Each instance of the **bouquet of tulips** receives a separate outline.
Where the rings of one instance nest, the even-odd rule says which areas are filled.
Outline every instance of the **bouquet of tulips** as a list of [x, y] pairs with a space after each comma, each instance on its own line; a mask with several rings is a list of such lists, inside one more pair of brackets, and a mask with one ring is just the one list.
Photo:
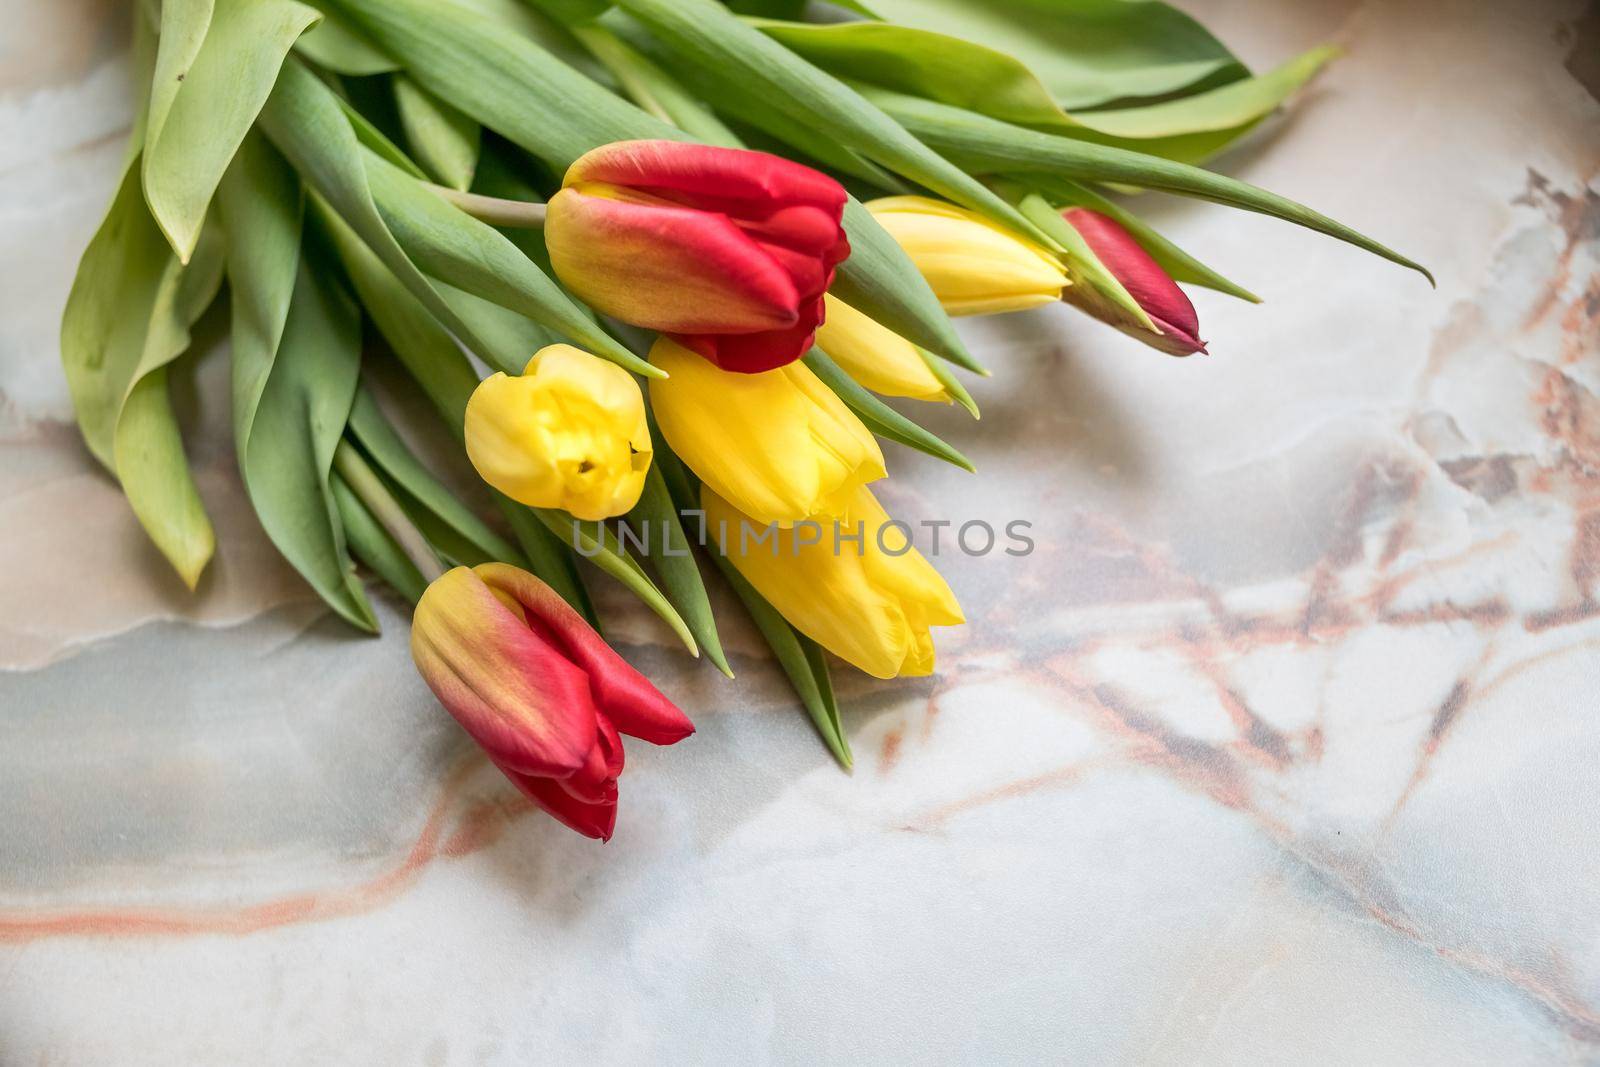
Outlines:
[[[1117, 196], [1153, 189], [1276, 216], [1422, 269], [1310, 208], [1197, 166], [1255, 127], [1331, 55], [1321, 48], [1257, 76], [1193, 20], [1155, 0], [768, 0], [142, 0], [134, 16], [137, 116], [119, 189], [80, 265], [62, 325], [62, 354], [83, 436], [176, 572], [193, 589], [213, 552], [213, 533], [188, 468], [166, 376], [225, 279], [230, 293], [232, 423], [241, 478], [267, 536], [330, 608], [360, 630], [377, 630], [363, 577], [375, 576], [416, 603], [411, 643], [418, 672], [511, 782], [558, 820], [597, 839], [612, 834], [625, 735], [668, 745], [693, 732], [687, 717], [604, 642], [585, 582], [619, 581], [664, 620], [689, 651], [729, 674], [705, 585], [711, 567], [732, 586], [836, 759], [851, 763], [829, 675], [830, 656], [880, 679], [934, 671], [933, 628], [963, 621], [953, 592], [872, 494], [888, 467], [880, 439], [972, 469], [960, 452], [882, 398], [975, 405], [960, 375], [988, 373], [963, 344], [949, 316], [1012, 312], [1063, 299], [1167, 354], [1204, 352], [1195, 312], [1178, 281], [1255, 299], [1144, 224]], [[463, 499], [410, 450], [415, 431], [374, 398], [366, 372], [393, 359], [488, 486]]]

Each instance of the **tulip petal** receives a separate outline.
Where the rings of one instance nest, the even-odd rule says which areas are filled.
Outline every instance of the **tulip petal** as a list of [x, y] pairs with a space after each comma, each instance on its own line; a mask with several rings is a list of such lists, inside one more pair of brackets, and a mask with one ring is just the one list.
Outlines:
[[[588, 687], [600, 712], [621, 732], [660, 745], [672, 744], [695, 732], [692, 723], [667, 697], [613, 650], [566, 601], [533, 575], [507, 564], [488, 563], [474, 569], [484, 584], [515, 599], [527, 613], [527, 626], [549, 642], [587, 676]], [[568, 770], [576, 770], [588, 755], [588, 745]]]
[[608, 801], [592, 802], [581, 800], [567, 793], [556, 780], [525, 775], [501, 766], [500, 768], [518, 789], [532, 800], [543, 810], [564, 825], [590, 838], [608, 841], [613, 834], [616, 818], [617, 805], [615, 795]]
[[563, 184], [568, 187], [581, 182], [602, 182], [634, 188], [703, 208], [742, 217], [752, 210], [758, 215], [769, 214], [773, 202], [784, 205], [805, 204], [830, 210], [836, 223], [841, 216], [848, 195], [838, 182], [811, 168], [768, 153], [660, 140], [615, 142], [592, 150], [573, 162]]
[[1063, 217], [1082, 237], [1102, 263], [1122, 284], [1181, 354], [1205, 350], [1204, 342], [1200, 340], [1198, 315], [1192, 303], [1184, 292], [1125, 228], [1107, 215], [1085, 208], [1073, 207], [1063, 212]]
[[823, 317], [823, 301], [821, 295], [803, 306], [799, 321], [790, 328], [750, 334], [718, 334], [672, 335], [674, 340], [697, 353], [722, 370], [751, 374], [777, 369], [794, 362], [813, 346], [816, 330]]
[[583, 670], [525, 624], [473, 571], [458, 566], [430, 584], [417, 607], [412, 628], [412, 652], [417, 668], [438, 699], [498, 765], [526, 774], [567, 777], [581, 767], [596, 742], [598, 714], [590, 682]]
[[789, 327], [794, 323], [799, 294], [788, 272], [726, 216], [672, 205], [631, 202], [569, 188], [558, 193], [548, 204], [545, 235], [553, 269], [573, 292], [596, 309], [637, 326], [675, 333], [752, 332]]

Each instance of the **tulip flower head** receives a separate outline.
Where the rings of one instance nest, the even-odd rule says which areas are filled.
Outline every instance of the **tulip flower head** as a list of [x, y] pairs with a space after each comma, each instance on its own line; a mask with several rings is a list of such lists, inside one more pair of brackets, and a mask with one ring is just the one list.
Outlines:
[[943, 385], [933, 373], [917, 347], [899, 335], [830, 294], [826, 297], [827, 315], [816, 335], [816, 345], [862, 386], [882, 395], [950, 403], [951, 399]]
[[948, 584], [890, 520], [869, 489], [857, 486], [839, 519], [775, 532], [776, 542], [753, 543], [764, 532], [760, 525], [706, 487], [701, 492], [708, 527], [740, 574], [799, 631], [864, 672], [878, 678], [929, 675], [935, 667], [935, 653], [930, 626], [962, 624], [963, 614]]
[[593, 308], [633, 325], [666, 333], [722, 369], [749, 373], [764, 371], [793, 362], [811, 347], [813, 334], [823, 317], [823, 295], [850, 249], [840, 222], [848, 194], [836, 181], [806, 166], [764, 153], [667, 141], [634, 141], [610, 144], [588, 152], [573, 163], [547, 209], [544, 233], [553, 269], [565, 285]]
[[1105, 214], [1075, 206], [1062, 212], [1062, 218], [1078, 232], [1107, 270], [1116, 277], [1160, 331], [1154, 333], [1129, 319], [1126, 312], [1087, 286], [1073, 286], [1063, 297], [1091, 314], [1162, 351], [1179, 356], [1206, 352], [1205, 344], [1199, 337], [1199, 320], [1192, 303], [1175, 282], [1125, 228]]
[[909, 256], [949, 315], [958, 316], [1018, 311], [1048, 304], [1060, 299], [1068, 278], [1055, 258], [1047, 250], [973, 212], [950, 203], [919, 196], [897, 196], [874, 200], [865, 206]]
[[519, 377], [498, 373], [479, 383], [468, 404], [464, 423], [467, 454], [481, 478], [505, 495], [528, 506], [563, 509], [580, 519], [599, 520], [625, 513], [638, 502], [653, 454], [642, 394], [635, 380], [619, 366], [568, 345], [558, 343], [539, 350]]
[[670, 376], [649, 381], [651, 402], [661, 433], [676, 455], [710, 488], [759, 521], [787, 525], [814, 515], [839, 513], [858, 486], [885, 476], [884, 458], [872, 433], [805, 364], [798, 363], [757, 374], [733, 374], [710, 365], [671, 340], [662, 337], [651, 350], [650, 361]]
[[442, 704], [524, 794], [565, 825], [592, 838], [609, 839], [614, 828], [618, 795], [617, 782], [625, 761], [620, 733], [665, 746], [691, 735], [693, 726], [680, 710], [617, 654], [559, 595], [533, 575], [507, 564], [491, 563], [472, 568], [458, 567], [437, 578], [421, 597], [413, 621], [411, 649], [417, 669]]

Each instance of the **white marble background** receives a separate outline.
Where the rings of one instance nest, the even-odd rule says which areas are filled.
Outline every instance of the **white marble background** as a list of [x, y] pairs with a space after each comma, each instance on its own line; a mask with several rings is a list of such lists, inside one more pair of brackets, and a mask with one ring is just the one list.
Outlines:
[[[78, 442], [57, 361], [56, 328], [75, 262], [109, 196], [128, 117], [115, 0], [10, 0], [0, 27], [0, 905], [0, 1064], [520, 1064], [546, 1062], [1600, 1063], [1600, 382], [1600, 15], [1576, 2], [1206, 0], [1190, 6], [1258, 65], [1330, 38], [1349, 49], [1282, 122], [1222, 162], [1228, 171], [1316, 205], [1432, 265], [1440, 286], [1288, 226], [1203, 205], [1147, 201], [1175, 238], [1267, 298], [1260, 308], [1197, 294], [1212, 358], [1170, 361], [1060, 309], [973, 325], [969, 337], [998, 374], [976, 387], [983, 424], [941, 411], [932, 424], [980, 463], [978, 479], [894, 449], [886, 499], [902, 516], [1033, 520], [1040, 542], [1032, 558], [944, 559], [972, 625], [944, 639], [935, 680], [843, 685], [858, 761], [852, 777], [833, 766], [748, 632], [733, 626], [735, 684], [672, 653], [658, 628], [596, 582], [627, 651], [696, 717], [700, 733], [673, 750], [631, 750], [617, 838], [600, 847], [535, 814], [477, 758], [412, 673], [396, 604], [381, 641], [352, 637], [316, 607], [257, 531], [237, 484], [223, 410], [209, 410], [191, 438], [221, 547], [198, 597], [185, 596]], [[205, 393], [227, 372], [213, 355], [180, 388]]]

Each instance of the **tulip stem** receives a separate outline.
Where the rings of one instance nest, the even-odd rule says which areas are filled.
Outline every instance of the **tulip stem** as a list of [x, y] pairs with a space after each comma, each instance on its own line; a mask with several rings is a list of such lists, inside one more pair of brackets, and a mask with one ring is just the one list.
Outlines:
[[506, 199], [467, 192], [425, 182], [427, 188], [469, 215], [493, 226], [509, 228], [536, 229], [545, 226], [546, 204]]
[[425, 580], [430, 583], [444, 573], [445, 568], [420, 530], [413, 524], [391, 492], [354, 447], [346, 440], [341, 439], [334, 453], [333, 465], [351, 490], [412, 562]]

